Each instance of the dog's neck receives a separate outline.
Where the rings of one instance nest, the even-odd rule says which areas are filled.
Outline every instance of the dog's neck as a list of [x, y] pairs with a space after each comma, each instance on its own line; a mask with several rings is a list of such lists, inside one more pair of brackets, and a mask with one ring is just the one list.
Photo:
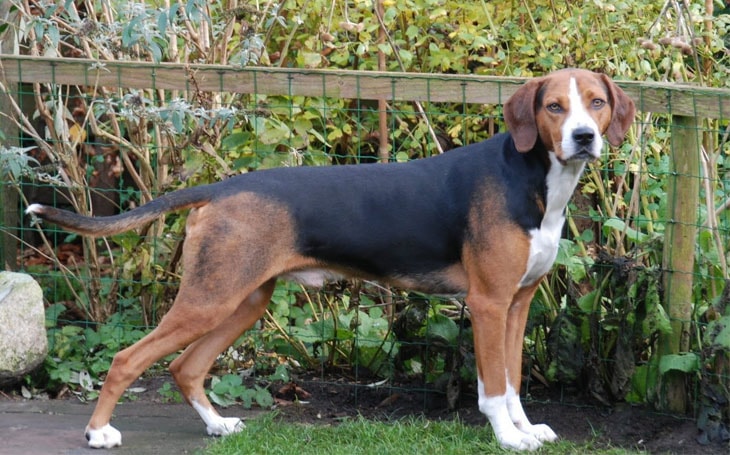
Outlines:
[[577, 186], [579, 180], [584, 170], [586, 162], [581, 160], [569, 161], [565, 164], [561, 163], [554, 152], [548, 152], [547, 156], [550, 162], [548, 172], [546, 176], [546, 186], [547, 192], [545, 213], [542, 224], [559, 222], [561, 226], [564, 221], [564, 217], [565, 209]]

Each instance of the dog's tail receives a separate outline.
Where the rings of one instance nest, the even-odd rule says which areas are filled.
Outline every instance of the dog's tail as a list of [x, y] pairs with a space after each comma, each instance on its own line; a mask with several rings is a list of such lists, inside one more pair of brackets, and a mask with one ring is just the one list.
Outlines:
[[102, 217], [91, 217], [60, 209], [40, 204], [32, 204], [26, 209], [26, 213], [59, 226], [69, 231], [93, 237], [113, 235], [130, 230], [150, 222], [167, 212], [203, 206], [210, 201], [212, 194], [206, 185], [171, 192], [130, 211], [117, 215]]

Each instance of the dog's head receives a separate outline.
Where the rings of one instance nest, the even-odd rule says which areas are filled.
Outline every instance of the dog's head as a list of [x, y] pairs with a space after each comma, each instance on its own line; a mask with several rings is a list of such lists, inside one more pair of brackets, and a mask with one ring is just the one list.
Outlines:
[[603, 143], [601, 135], [605, 134], [610, 144], [617, 146], [621, 144], [627, 131], [634, 119], [635, 109], [633, 101], [606, 75], [578, 69], [565, 69], [531, 80], [518, 89], [504, 105], [504, 117], [518, 151], [525, 152], [532, 150], [539, 138], [547, 150], [554, 152], [561, 164], [573, 160], [593, 160], [599, 158]]

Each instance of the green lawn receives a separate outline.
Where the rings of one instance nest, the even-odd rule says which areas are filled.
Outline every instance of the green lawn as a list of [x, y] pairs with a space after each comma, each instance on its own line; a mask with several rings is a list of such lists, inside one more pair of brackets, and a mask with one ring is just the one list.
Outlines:
[[[419, 418], [410, 418], [392, 422], [372, 421], [361, 418], [346, 420], [335, 426], [284, 423], [271, 413], [247, 422], [247, 427], [243, 432], [214, 441], [203, 453], [209, 455], [259, 454], [264, 455], [290, 454], [299, 455], [357, 455], [361, 454], [394, 455], [417, 455], [424, 454], [445, 455], [511, 453], [499, 447], [488, 427], [471, 427], [456, 421], [435, 422]], [[613, 448], [586, 443], [580, 445], [564, 441], [546, 444], [537, 454], [637, 454], [642, 452]]]

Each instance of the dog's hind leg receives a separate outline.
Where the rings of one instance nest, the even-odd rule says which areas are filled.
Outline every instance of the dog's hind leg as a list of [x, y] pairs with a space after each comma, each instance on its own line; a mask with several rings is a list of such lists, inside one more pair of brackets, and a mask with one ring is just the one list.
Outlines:
[[242, 302], [234, 313], [213, 330], [187, 347], [183, 353], [171, 363], [170, 370], [184, 398], [199, 414], [206, 425], [208, 434], [221, 436], [233, 433], [243, 428], [243, 424], [239, 418], [222, 418], [213, 407], [206, 396], [203, 385], [205, 377], [219, 353], [226, 349], [246, 330], [253, 326], [263, 315], [273, 292], [276, 280], [272, 279], [257, 289]]
[[255, 289], [242, 289], [228, 283], [217, 283], [218, 289], [217, 296], [195, 288], [184, 279], [180, 291], [173, 305], [157, 327], [140, 341], [116, 354], [101, 390], [98, 402], [87, 427], [86, 434], [89, 446], [96, 448], [110, 448], [121, 444], [121, 434], [109, 424], [113, 410], [117, 402], [128, 386], [143, 373], [145, 369], [161, 358], [184, 348], [219, 326], [236, 311], [240, 303], [240, 296], [253, 293]]
[[190, 311], [194, 306], [181, 304], [179, 297], [171, 309], [156, 328], [140, 341], [116, 354], [101, 390], [98, 402], [86, 430], [86, 436], [90, 446], [96, 448], [110, 448], [121, 444], [121, 435], [109, 423], [115, 405], [128, 386], [144, 372], [153, 363], [163, 357], [178, 351], [202, 336], [214, 327], [219, 325], [223, 319], [234, 312], [218, 307], [215, 312], [206, 311], [205, 307], [198, 307], [197, 311]]
[[[173, 369], [187, 399], [202, 406], [209, 405], [197, 384], [205, 366], [239, 334], [261, 316], [273, 289], [273, 277], [285, 270], [300, 268], [307, 265], [306, 260], [295, 253], [293, 229], [288, 213], [281, 206], [254, 195], [239, 194], [234, 197], [223, 198], [191, 211], [187, 218], [185, 243], [183, 249], [183, 277], [174, 303], [157, 328], [137, 343], [116, 355], [101, 391], [98, 403], [87, 427], [86, 435], [91, 447], [112, 447], [121, 444], [121, 434], [109, 424], [115, 404], [126, 388], [152, 364], [164, 356], [177, 352], [218, 329], [222, 331], [195, 345]], [[256, 211], [244, 210], [245, 207], [256, 207]], [[187, 358], [192, 359], [189, 367], [185, 367]], [[216, 417], [210, 417], [211, 422], [216, 423]]]
[[[255, 293], [264, 294], [259, 288], [272, 278], [264, 272], [271, 267], [271, 256], [264, 255], [261, 250], [272, 246], [257, 244], [241, 236], [228, 235], [221, 237], [212, 234], [227, 232], [229, 220], [217, 216], [222, 212], [207, 206], [194, 211], [188, 216], [186, 240], [183, 249], [183, 277], [173, 305], [154, 330], [141, 340], [115, 356], [101, 391], [98, 402], [87, 427], [86, 436], [91, 447], [108, 448], [121, 444], [121, 434], [109, 424], [114, 407], [125, 389], [151, 365], [161, 358], [179, 351], [219, 327], [241, 307], [242, 299]], [[250, 229], [238, 229], [239, 233], [253, 235]], [[260, 306], [251, 312], [260, 317]], [[236, 213], [227, 208], [223, 213]], [[246, 250], [241, 252], [241, 245], [246, 245]], [[225, 338], [234, 336], [229, 334]]]

